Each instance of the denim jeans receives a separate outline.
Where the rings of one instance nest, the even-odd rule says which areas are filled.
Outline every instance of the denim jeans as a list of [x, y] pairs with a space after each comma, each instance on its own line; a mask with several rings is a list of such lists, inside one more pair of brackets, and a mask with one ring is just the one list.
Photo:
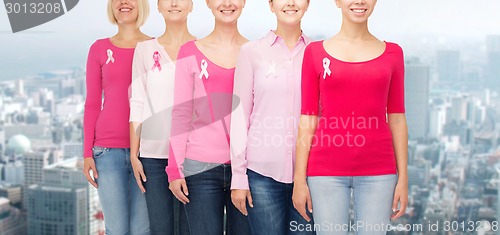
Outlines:
[[147, 208], [151, 232], [151, 235], [188, 235], [189, 233], [186, 215], [183, 207], [179, 201], [174, 196], [167, 186], [169, 186], [168, 177], [165, 171], [165, 167], [169, 164], [167, 159], [162, 159], [146, 158], [140, 157], [140, 158], [147, 181], [142, 183], [146, 190], [145, 197], [146, 195]]
[[[348, 234], [348, 232], [353, 230], [357, 234], [383, 235], [387, 233], [387, 226], [390, 222], [390, 217], [392, 213], [392, 204], [397, 177], [394, 173], [389, 175], [371, 176], [350, 176], [344, 177], [330, 176], [307, 177], [313, 204], [313, 213], [315, 221], [320, 227], [316, 231], [318, 235], [335, 234]], [[351, 194], [351, 188], [354, 201], [355, 220], [350, 222], [349, 219], [349, 210]]]
[[186, 213], [188, 218], [189, 228], [192, 235], [246, 235], [250, 234], [250, 229], [248, 223], [247, 218], [237, 210], [232, 203], [231, 198], [230, 184], [231, 180], [231, 166], [227, 164], [221, 164], [207, 163], [186, 159], [183, 165], [186, 183], [189, 193], [188, 197], [190, 202], [185, 205]]
[[150, 234], [149, 222], [145, 197], [137, 185], [134, 177], [130, 161], [130, 152], [128, 148], [113, 148], [93, 147], [93, 154], [98, 174], [98, 179], [96, 180], [98, 184], [98, 193], [104, 216], [106, 230], [106, 234], [113, 235], [122, 235], [126, 234], [137, 235]]
[[248, 218], [253, 235], [265, 235], [269, 234], [278, 235], [314, 235], [313, 226], [313, 222], [307, 222], [298, 212], [294, 207], [292, 201], [293, 183], [288, 184], [279, 182], [269, 177], [264, 176], [251, 170], [247, 170], [248, 177], [251, 195], [253, 200], [253, 208], [247, 206], [248, 214]]

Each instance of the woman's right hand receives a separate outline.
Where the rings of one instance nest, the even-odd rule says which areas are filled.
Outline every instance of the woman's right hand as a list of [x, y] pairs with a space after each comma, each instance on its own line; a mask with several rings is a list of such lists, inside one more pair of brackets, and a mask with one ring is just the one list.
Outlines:
[[[95, 162], [93, 157], [86, 157], [88, 158], [84, 158], [84, 162], [83, 173], [90, 184], [92, 184], [96, 189], [98, 186], [96, 180], [98, 177], [98, 173], [96, 169]], [[93, 175], [93, 179], [90, 174], [90, 170], [92, 170]]]
[[293, 193], [292, 198], [293, 204], [295, 208], [301, 215], [306, 221], [310, 222], [311, 220], [306, 211], [306, 207], [308, 209], [311, 214], [312, 212], [312, 202], [309, 189], [307, 184], [304, 180], [304, 182], [294, 182]]
[[250, 190], [239, 189], [235, 189], [231, 191], [231, 196], [232, 202], [237, 209], [244, 215], [247, 216], [248, 214], [246, 205], [247, 199], [248, 201], [249, 206], [253, 208], [253, 201]]
[[145, 186], [144, 188], [143, 182], [146, 182], [147, 180], [146, 176], [144, 172], [143, 166], [141, 162], [138, 158], [139, 157], [131, 157], [131, 163], [133, 170], [134, 176], [136, 180], [136, 182], [142, 193], [145, 193], [146, 191]]
[[186, 197], [189, 195], [187, 185], [185, 179], [181, 178], [183, 179], [177, 179], [171, 182], [170, 181], [169, 188], [177, 199], [184, 204], [188, 203], [190, 202], [188, 198]]

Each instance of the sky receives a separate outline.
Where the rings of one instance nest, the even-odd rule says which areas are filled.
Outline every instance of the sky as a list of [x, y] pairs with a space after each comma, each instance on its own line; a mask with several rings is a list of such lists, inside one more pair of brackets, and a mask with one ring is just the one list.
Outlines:
[[[5, 8], [0, 5], [0, 72], [0, 80], [14, 78], [24, 73], [40, 72], [63, 67], [84, 66], [89, 46], [97, 39], [112, 36], [117, 32], [116, 27], [108, 22], [106, 14], [106, 0], [80, 0], [79, 4], [65, 15], [38, 27], [14, 34], [12, 34]], [[404, 47], [426, 50], [425, 45], [429, 39], [451, 49], [458, 46], [465, 40], [484, 41], [485, 36], [491, 34], [500, 34], [500, 13], [500, 0], [484, 0], [480, 1], [462, 0], [379, 0], [370, 21], [370, 31], [380, 39], [399, 43]], [[311, 0], [310, 7], [303, 20], [302, 26], [304, 33], [316, 39], [321, 39], [333, 36], [341, 26], [341, 14], [332, 0]], [[252, 40], [262, 37], [271, 29], [275, 28], [275, 17], [269, 9], [267, 0], [248, 0], [238, 24], [243, 35]], [[211, 13], [203, 0], [194, 0], [194, 10], [189, 17], [189, 28], [196, 37], [203, 37], [209, 33], [213, 25]], [[151, 15], [142, 29], [146, 34], [153, 36], [162, 35], [164, 28], [163, 20], [156, 7], [156, 0], [149, 0], [151, 7]], [[479, 44], [478, 49], [485, 50]], [[409, 51], [414, 54], [419, 51]]]

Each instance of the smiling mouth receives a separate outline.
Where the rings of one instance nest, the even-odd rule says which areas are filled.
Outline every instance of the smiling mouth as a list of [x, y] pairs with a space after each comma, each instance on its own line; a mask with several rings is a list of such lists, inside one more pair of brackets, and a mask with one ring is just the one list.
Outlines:
[[294, 14], [298, 12], [298, 10], [284, 10], [283, 12], [286, 14]]
[[122, 12], [128, 12], [132, 11], [132, 8], [120, 8], [119, 11]]
[[226, 14], [231, 14], [235, 12], [235, 10], [220, 10], [221, 13]]
[[353, 11], [355, 13], [364, 13], [368, 10], [366, 9], [351, 9], [351, 11]]
[[167, 12], [172, 13], [179, 13], [182, 11], [180, 10], [170, 10]]

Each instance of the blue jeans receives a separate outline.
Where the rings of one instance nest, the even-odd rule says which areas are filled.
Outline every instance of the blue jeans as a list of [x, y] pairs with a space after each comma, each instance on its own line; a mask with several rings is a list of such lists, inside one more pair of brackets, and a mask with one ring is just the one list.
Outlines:
[[[308, 182], [313, 204], [313, 214], [316, 222], [319, 228], [316, 231], [318, 235], [335, 234], [346, 234], [350, 231], [360, 234], [381, 235], [387, 233], [387, 226], [390, 222], [390, 217], [392, 213], [392, 205], [395, 187], [397, 180], [397, 175], [391, 173], [390, 175], [370, 176], [340, 177], [334, 176], [330, 177], [326, 176], [308, 177]], [[349, 210], [351, 194], [351, 188], [353, 192], [355, 220], [350, 222], [349, 219]]]
[[145, 197], [146, 195], [147, 208], [151, 232], [151, 235], [188, 235], [189, 233], [186, 215], [183, 207], [179, 201], [174, 196], [167, 186], [169, 186], [168, 177], [165, 171], [165, 167], [169, 164], [167, 159], [142, 158], [141, 156], [140, 160], [143, 166], [143, 169], [147, 179], [143, 184], [146, 190]]
[[98, 193], [105, 220], [106, 234], [115, 235], [122, 235], [127, 234], [136, 235], [150, 234], [149, 223], [145, 197], [137, 185], [135, 179], [130, 162], [130, 152], [128, 148], [113, 148], [93, 147], [93, 154], [98, 174], [98, 179], [96, 180], [98, 184]]
[[219, 164], [207, 163], [186, 159], [183, 165], [186, 178], [185, 177], [189, 193], [188, 197], [190, 201], [185, 207], [190, 231], [192, 235], [250, 235], [250, 230], [247, 218], [237, 210], [232, 203], [231, 198], [230, 184], [231, 180], [231, 166], [227, 164]]
[[253, 235], [264, 235], [268, 234], [279, 235], [314, 235], [313, 226], [313, 222], [307, 222], [298, 212], [294, 207], [292, 202], [293, 184], [288, 184], [279, 182], [269, 177], [264, 176], [251, 170], [247, 170], [250, 189], [254, 207], [247, 206], [248, 214], [248, 218]]

